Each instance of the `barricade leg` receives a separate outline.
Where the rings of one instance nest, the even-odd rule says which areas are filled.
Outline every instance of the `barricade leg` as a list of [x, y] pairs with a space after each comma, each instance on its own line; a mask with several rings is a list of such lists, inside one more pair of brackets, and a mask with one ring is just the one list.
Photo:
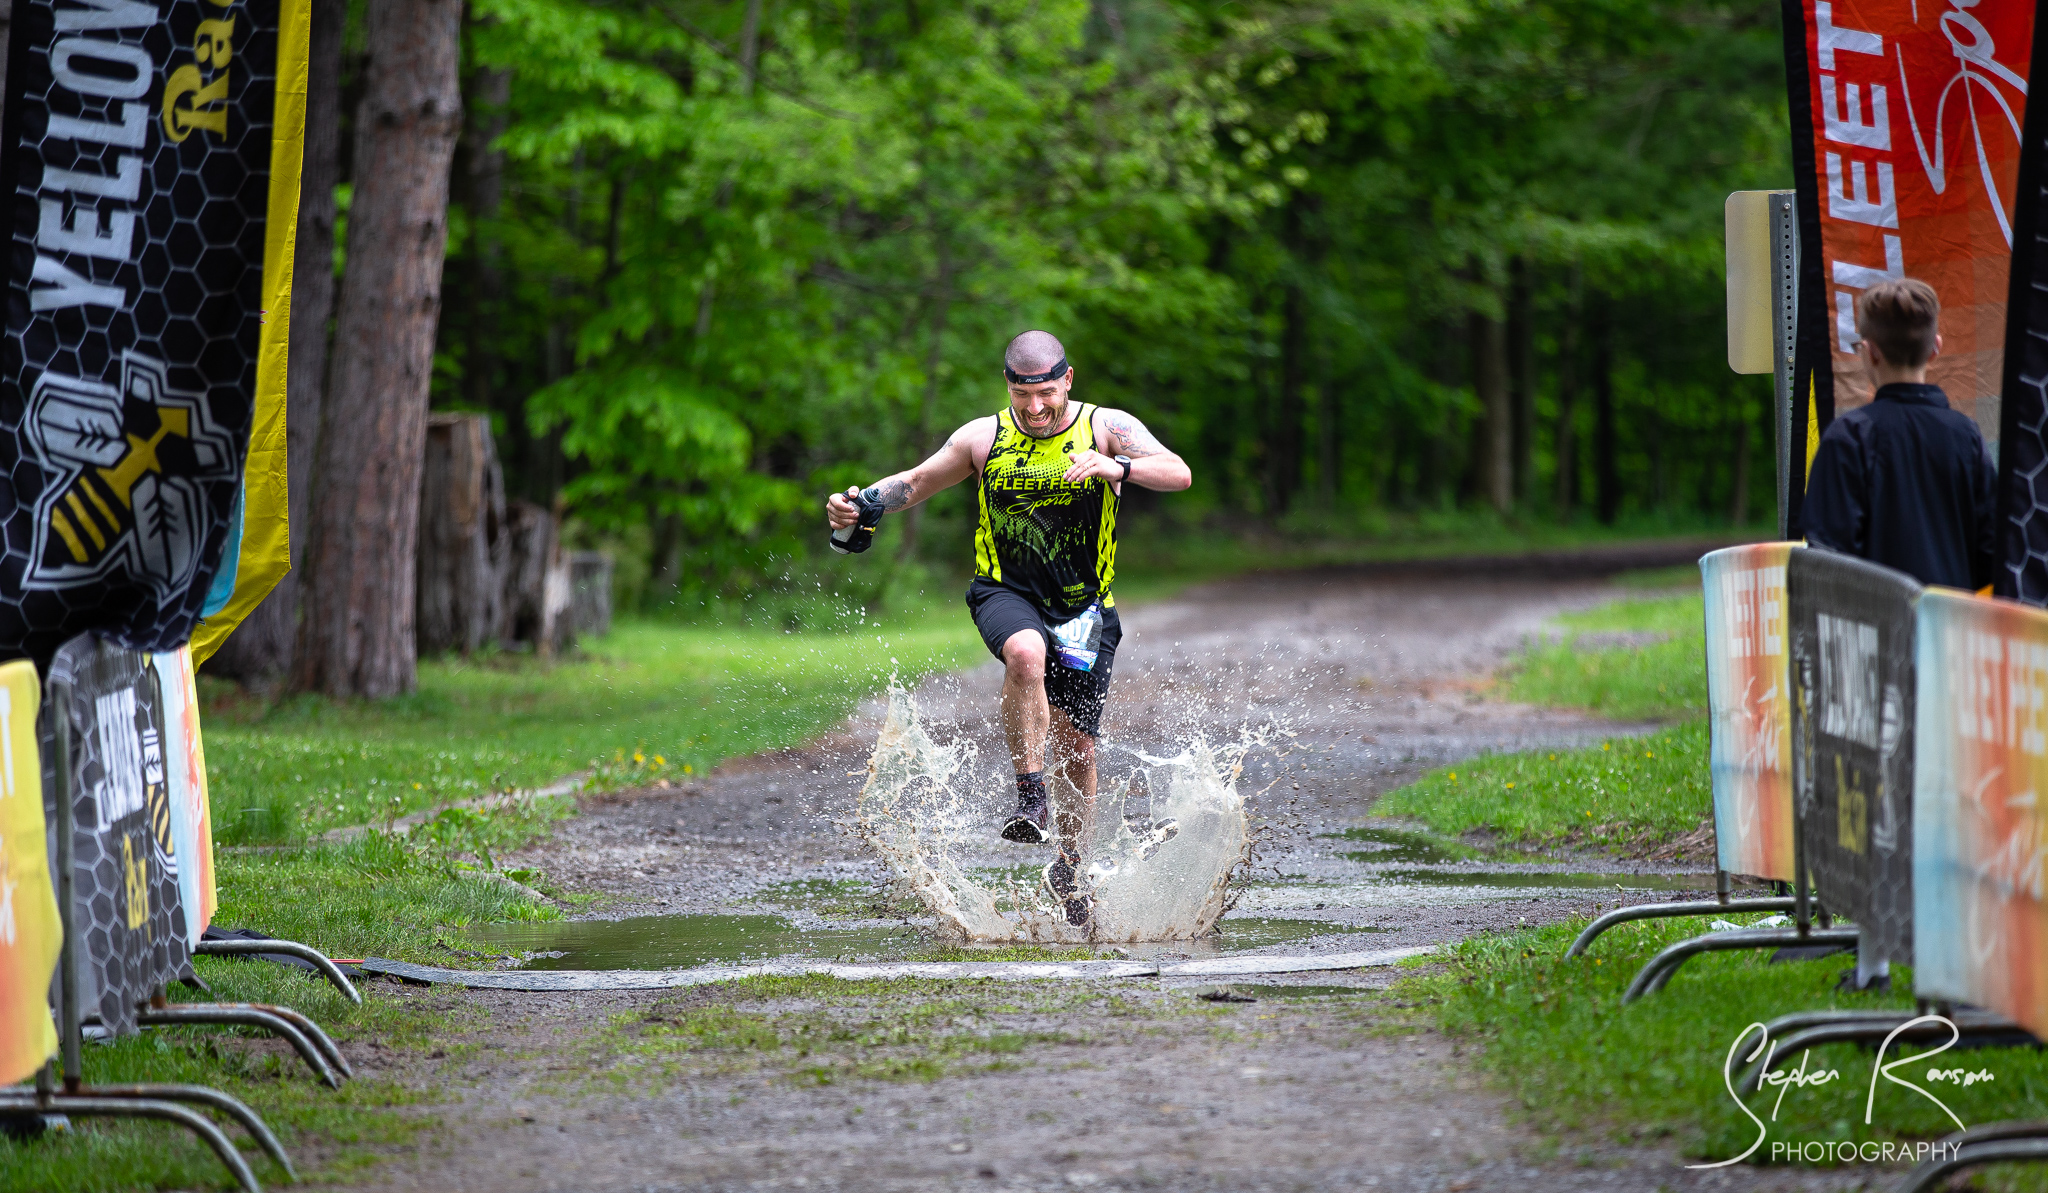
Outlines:
[[1897, 1193], [1928, 1193], [1946, 1186], [1947, 1177], [1966, 1169], [1999, 1162], [2048, 1161], [2048, 1120], [2024, 1120], [1989, 1124], [1945, 1137], [1940, 1142], [1946, 1154], [1918, 1165], [1896, 1186]]
[[1581, 956], [1598, 936], [1619, 924], [1648, 919], [1763, 912], [1790, 912], [1796, 909], [1795, 898], [1771, 896], [1723, 903], [1718, 901], [1692, 901], [1642, 904], [1605, 913], [1589, 923], [1567, 951], [1566, 958]]
[[144, 1008], [138, 1012], [137, 1023], [142, 1026], [168, 1026], [194, 1024], [218, 1024], [258, 1028], [284, 1039], [324, 1083], [333, 1088], [339, 1088], [339, 1078], [322, 1053], [292, 1022], [275, 1013], [275, 1009], [256, 1004], [172, 1004], [161, 1008]]
[[1646, 964], [1631, 983], [1623, 997], [1624, 1004], [1661, 989], [1680, 966], [1693, 957], [1706, 952], [1822, 944], [1854, 944], [1859, 936], [1854, 928], [1815, 929], [1802, 933], [1797, 927], [1717, 932], [1675, 943], [1661, 951]]
[[39, 1099], [34, 1091], [0, 1091], [0, 1110], [61, 1113], [73, 1118], [98, 1117], [152, 1118], [171, 1122], [189, 1129], [210, 1147], [248, 1193], [261, 1193], [261, 1187], [246, 1161], [216, 1125], [199, 1113], [167, 1101], [67, 1094], [58, 1094]]
[[176, 1084], [141, 1083], [84, 1087], [83, 1096], [198, 1103], [216, 1110], [239, 1122], [260, 1147], [283, 1169], [290, 1181], [296, 1181], [295, 1169], [278, 1139], [259, 1116], [245, 1104], [225, 1092], [204, 1086]]
[[275, 953], [298, 957], [309, 962], [332, 984], [356, 1005], [362, 1005], [361, 995], [333, 961], [317, 949], [294, 941], [265, 939], [261, 940], [204, 940], [193, 943], [193, 952], [199, 955], [228, 956]]

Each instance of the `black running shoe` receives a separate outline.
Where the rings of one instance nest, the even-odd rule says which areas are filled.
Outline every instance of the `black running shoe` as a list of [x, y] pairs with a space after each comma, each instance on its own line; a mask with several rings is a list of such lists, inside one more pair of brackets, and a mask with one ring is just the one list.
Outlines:
[[1043, 886], [1059, 902], [1069, 925], [1086, 928], [1091, 918], [1090, 901], [1080, 891], [1078, 879], [1078, 862], [1062, 849], [1043, 872]]
[[1000, 834], [1003, 840], [1031, 844], [1043, 843], [1049, 840], [1050, 801], [1048, 793], [1041, 777], [1034, 775], [1018, 775], [1018, 810], [1004, 825]]

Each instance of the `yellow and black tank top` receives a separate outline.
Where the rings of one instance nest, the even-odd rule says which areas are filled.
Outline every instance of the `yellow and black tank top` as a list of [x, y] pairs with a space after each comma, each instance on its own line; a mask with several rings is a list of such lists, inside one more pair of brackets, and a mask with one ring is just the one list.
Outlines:
[[1063, 479], [1073, 453], [1094, 448], [1093, 417], [1099, 408], [1084, 403], [1064, 431], [1046, 438], [1033, 438], [1017, 426], [1007, 406], [998, 413], [996, 433], [981, 477], [979, 519], [975, 540], [977, 575], [1024, 593], [1057, 621], [1077, 615], [1099, 598], [1105, 608], [1112, 608], [1117, 497], [1109, 482], [1095, 477], [1073, 483]]

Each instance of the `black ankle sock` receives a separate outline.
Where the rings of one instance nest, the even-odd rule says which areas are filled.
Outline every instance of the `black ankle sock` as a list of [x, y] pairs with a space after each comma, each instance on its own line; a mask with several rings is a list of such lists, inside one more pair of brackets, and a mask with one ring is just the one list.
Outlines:
[[1046, 791], [1043, 770], [1016, 774], [1016, 779], [1019, 795], [1042, 794]]

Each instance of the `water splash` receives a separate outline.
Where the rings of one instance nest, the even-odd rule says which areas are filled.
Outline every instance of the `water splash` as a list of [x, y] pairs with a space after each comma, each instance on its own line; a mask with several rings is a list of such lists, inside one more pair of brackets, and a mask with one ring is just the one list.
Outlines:
[[[877, 851], [905, 887], [935, 916], [942, 935], [971, 942], [1110, 943], [1187, 939], [1206, 935], [1230, 906], [1233, 878], [1250, 864], [1254, 834], [1238, 784], [1246, 752], [1264, 742], [1264, 735], [1248, 733], [1221, 750], [1196, 735], [1171, 758], [1136, 754], [1140, 763], [1118, 781], [1101, 783], [1094, 828], [1083, 856], [1084, 883], [1093, 901], [1093, 922], [1086, 927], [1070, 926], [1041, 887], [1012, 879], [976, 878], [964, 860], [992, 849], [996, 800], [969, 789], [977, 747], [970, 739], [939, 743], [926, 730], [909, 691], [892, 681], [886, 719], [870, 760], [868, 780], [859, 800], [853, 831]], [[1074, 789], [1056, 774], [1047, 775], [1056, 803], [1078, 797]]]

